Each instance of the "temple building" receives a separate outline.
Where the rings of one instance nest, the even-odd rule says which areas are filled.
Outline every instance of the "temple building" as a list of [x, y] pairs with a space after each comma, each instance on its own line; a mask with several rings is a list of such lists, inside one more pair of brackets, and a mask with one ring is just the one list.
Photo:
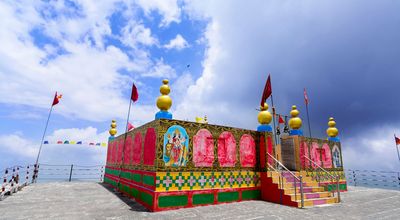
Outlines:
[[154, 120], [118, 136], [114, 120], [111, 125], [104, 181], [141, 204], [151, 211], [156, 211], [250, 200], [262, 200], [299, 208], [340, 202], [340, 191], [346, 191], [347, 187], [343, 167], [341, 146], [334, 118], [329, 119], [326, 139], [311, 138], [303, 136], [300, 114], [295, 105], [291, 108], [288, 133], [279, 136], [279, 140], [275, 140], [275, 135], [270, 124], [273, 117], [268, 110], [268, 105], [261, 106], [258, 118], [260, 124], [256, 130], [241, 129], [219, 125], [208, 124], [207, 118], [193, 122], [173, 119], [173, 115], [169, 110], [172, 105], [168, 80], [164, 80], [156, 103], [160, 111], [156, 113]]

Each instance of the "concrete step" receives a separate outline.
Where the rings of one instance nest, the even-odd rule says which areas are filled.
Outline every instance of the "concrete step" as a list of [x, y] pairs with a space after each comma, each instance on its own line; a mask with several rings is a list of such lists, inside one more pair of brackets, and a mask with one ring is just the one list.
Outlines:
[[[309, 193], [304, 193], [304, 199], [310, 199], [325, 198], [332, 197], [332, 193], [328, 192], [313, 192]], [[296, 196], [293, 192], [293, 194], [287, 194], [291, 196], [292, 201], [295, 201], [302, 197], [301, 196], [300, 192], [299, 194], [298, 192]]]
[[[284, 183], [283, 186], [284, 189], [290, 188], [294, 188], [294, 187], [296, 184], [296, 188], [300, 188], [300, 182], [295, 183], [297, 184], [293, 183]], [[319, 186], [317, 182], [303, 182], [303, 188], [306, 187], [317, 187]]]
[[[317, 192], [324, 192], [324, 187], [303, 187], [303, 191], [304, 193]], [[285, 187], [284, 192], [285, 195], [294, 194], [295, 190], [294, 188], [286, 188]], [[296, 187], [296, 192], [300, 193], [300, 188], [298, 187]]]

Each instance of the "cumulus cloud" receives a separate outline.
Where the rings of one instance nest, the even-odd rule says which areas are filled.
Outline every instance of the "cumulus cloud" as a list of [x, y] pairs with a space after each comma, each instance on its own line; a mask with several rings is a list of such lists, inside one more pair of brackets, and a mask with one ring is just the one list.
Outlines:
[[179, 34], [177, 34], [175, 38], [170, 40], [168, 44], [167, 44], [163, 46], [167, 49], [172, 49], [181, 50], [185, 48], [189, 47], [189, 45], [187, 41]]
[[[80, 145], [48, 144], [43, 145], [40, 157], [40, 163], [51, 164], [68, 164], [91, 165], [96, 164], [101, 165], [105, 163], [106, 153], [107, 148], [98, 146]], [[11, 167], [9, 166], [19, 165], [23, 166], [29, 164], [33, 164], [35, 161], [39, 150], [40, 142], [31, 140], [21, 133], [0, 135], [0, 155], [7, 155], [7, 157], [2, 156], [2, 160], [0, 162], [0, 168]], [[97, 128], [89, 127], [84, 128], [74, 128], [58, 129], [44, 138], [53, 144], [59, 140], [69, 140], [89, 142], [108, 142], [108, 131], [98, 132]]]
[[[153, 58], [147, 49], [138, 45], [150, 46], [158, 43], [157, 39], [151, 35], [151, 31], [132, 15], [128, 15], [130, 20], [122, 29], [121, 41], [131, 49], [124, 50], [112, 45], [106, 45], [104, 41], [105, 36], [115, 37], [110, 35], [109, 17], [113, 12], [122, 10], [120, 5], [113, 1], [95, 4], [85, 1], [74, 3], [74, 7], [67, 7], [65, 3], [61, 2], [21, 4], [17, 2], [0, 2], [0, 11], [3, 16], [14, 19], [1, 19], [0, 41], [6, 42], [0, 49], [0, 102], [10, 104], [22, 104], [34, 107], [48, 108], [55, 90], [64, 94], [62, 104], [58, 105], [55, 113], [70, 117], [79, 118], [94, 121], [101, 121], [108, 120], [113, 117], [124, 118], [128, 104], [125, 92], [130, 90], [130, 83], [134, 78], [140, 87], [140, 81], [145, 77], [176, 77], [176, 71], [161, 58]], [[132, 4], [127, 2], [125, 10], [129, 10]], [[143, 119], [151, 118], [142, 111]], [[146, 105], [140, 109], [149, 109]], [[35, 36], [32, 31], [41, 36]]]
[[122, 32], [122, 36], [121, 38], [123, 43], [134, 48], [136, 47], [138, 43], [148, 46], [150, 46], [158, 44], [158, 40], [154, 37], [152, 36], [151, 31], [150, 29], [145, 27], [143, 24], [139, 24], [134, 21], [129, 21], [127, 25], [123, 28]]
[[163, 27], [167, 26], [172, 22], [180, 23], [181, 10], [178, 4], [178, 0], [165, 0], [161, 1], [153, 0], [138, 0], [137, 3], [143, 8], [146, 15], [149, 16], [152, 11], [156, 11], [163, 16], [162, 21], [158, 26]]

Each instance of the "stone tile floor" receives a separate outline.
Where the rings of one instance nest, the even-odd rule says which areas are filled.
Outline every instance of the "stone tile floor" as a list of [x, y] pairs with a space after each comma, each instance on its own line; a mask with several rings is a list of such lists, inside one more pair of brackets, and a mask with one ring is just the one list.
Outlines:
[[338, 204], [302, 209], [288, 207], [262, 201], [250, 201], [210, 206], [207, 206], [154, 213], [148, 212], [140, 205], [126, 197], [116, 194], [110, 189], [99, 183], [79, 182], [60, 182], [58, 183], [47, 183], [32, 185], [24, 188], [19, 192], [0, 202], [0, 219], [219, 219], [325, 219], [400, 219], [400, 191], [359, 187], [350, 187], [348, 192], [342, 194], [342, 203]]

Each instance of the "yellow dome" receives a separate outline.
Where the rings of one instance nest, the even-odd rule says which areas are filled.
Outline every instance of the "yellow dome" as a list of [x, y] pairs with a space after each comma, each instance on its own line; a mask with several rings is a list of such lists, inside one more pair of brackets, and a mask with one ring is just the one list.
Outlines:
[[298, 111], [296, 106], [294, 104], [290, 113], [290, 114], [292, 118], [289, 121], [289, 125], [291, 129], [297, 129], [301, 128], [302, 124], [302, 122], [301, 118], [297, 117], [299, 115], [299, 111]]
[[115, 136], [116, 133], [117, 135], [117, 131], [116, 126], [117, 128], [116, 120], [112, 120], [111, 127], [110, 131], [109, 129], [109, 133], [111, 136]]
[[263, 107], [262, 105], [260, 108], [261, 110], [258, 114], [258, 121], [259, 123], [265, 125], [263, 124], [268, 124], [270, 123], [272, 119], [272, 115], [271, 114], [268, 110], [268, 105], [266, 102]]
[[335, 127], [336, 123], [337, 122], [335, 122], [333, 117], [330, 117], [329, 120], [328, 124], [329, 128], [326, 131], [327, 135], [330, 137], [335, 137], [337, 136], [339, 132], [337, 128]]
[[172, 100], [168, 95], [170, 92], [170, 88], [168, 84], [170, 82], [166, 79], [163, 80], [163, 84], [160, 88], [160, 90], [161, 96], [159, 96], [156, 103], [158, 108], [163, 111], [168, 111], [172, 105]]

